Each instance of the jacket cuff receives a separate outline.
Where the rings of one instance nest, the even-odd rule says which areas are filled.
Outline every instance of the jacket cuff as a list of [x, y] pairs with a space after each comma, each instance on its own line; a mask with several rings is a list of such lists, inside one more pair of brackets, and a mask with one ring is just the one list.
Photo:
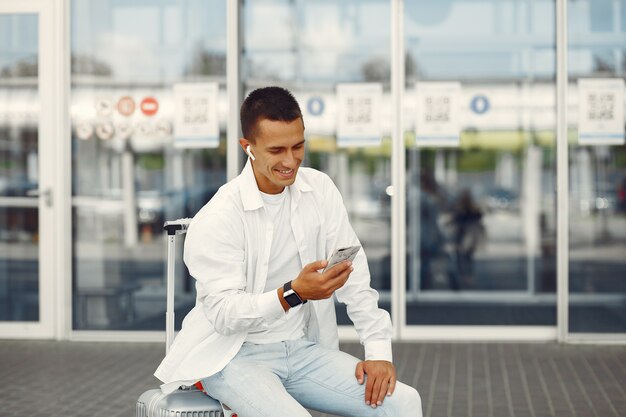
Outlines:
[[384, 360], [392, 363], [392, 349], [390, 340], [378, 340], [374, 341], [364, 342], [365, 360]]
[[280, 318], [285, 315], [285, 312], [280, 301], [276, 290], [271, 291], [267, 292], [258, 295], [257, 300], [257, 304], [260, 312], [263, 319], [269, 322], [272, 322]]

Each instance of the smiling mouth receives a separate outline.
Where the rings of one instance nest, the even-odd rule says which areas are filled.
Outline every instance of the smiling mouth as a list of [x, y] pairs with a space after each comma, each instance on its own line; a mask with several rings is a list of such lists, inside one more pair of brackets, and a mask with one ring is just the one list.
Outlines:
[[276, 173], [277, 171], [281, 176], [286, 177], [291, 177], [295, 171], [292, 169], [282, 170], [276, 169]]

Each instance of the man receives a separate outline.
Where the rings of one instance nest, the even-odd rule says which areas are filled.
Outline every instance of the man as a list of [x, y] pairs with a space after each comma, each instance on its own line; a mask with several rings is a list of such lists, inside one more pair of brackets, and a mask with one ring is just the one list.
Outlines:
[[[304, 155], [304, 124], [298, 103], [287, 90], [277, 87], [268, 87], [252, 91], [241, 107], [242, 138], [239, 143], [250, 158], [239, 176], [222, 187], [194, 218], [187, 233], [184, 258], [191, 274], [196, 279], [197, 303], [184, 320], [182, 329], [155, 375], [165, 383], [162, 387], [165, 392], [200, 381], [206, 393], [228, 405], [241, 417], [288, 417], [310, 416], [305, 407], [328, 413], [357, 417], [376, 416], [422, 416], [420, 397], [415, 389], [396, 381], [396, 372], [391, 360], [391, 322], [387, 312], [377, 307], [378, 293], [371, 288], [366, 256], [361, 249], [352, 263], [347, 261], [322, 272], [333, 249], [360, 244], [349, 222], [340, 193], [327, 175], [309, 168], [300, 168]], [[365, 348], [365, 362], [339, 351], [333, 294], [345, 305]]]

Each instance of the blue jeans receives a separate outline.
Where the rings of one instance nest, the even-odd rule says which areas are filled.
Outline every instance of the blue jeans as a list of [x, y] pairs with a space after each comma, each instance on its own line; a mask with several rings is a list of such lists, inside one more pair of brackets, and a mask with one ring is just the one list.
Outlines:
[[365, 404], [365, 382], [362, 386], [356, 381], [355, 370], [359, 359], [343, 352], [324, 348], [317, 344], [304, 340], [298, 340], [262, 345], [244, 343], [240, 351], [222, 371], [207, 378], [202, 381], [205, 391], [212, 397], [226, 404], [236, 412], [239, 417], [310, 417], [310, 413], [304, 407], [339, 416], [365, 417], [375, 416], [396, 417], [422, 417], [420, 396], [415, 389], [405, 384], [398, 382], [392, 396], [386, 397], [382, 405], [374, 408]]

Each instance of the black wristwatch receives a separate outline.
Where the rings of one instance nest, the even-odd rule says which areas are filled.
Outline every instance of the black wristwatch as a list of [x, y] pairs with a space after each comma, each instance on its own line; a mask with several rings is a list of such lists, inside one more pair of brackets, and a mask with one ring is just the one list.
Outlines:
[[307, 300], [302, 300], [302, 298], [292, 289], [291, 285], [291, 281], [289, 281], [284, 284], [283, 289], [284, 290], [283, 294], [283, 298], [286, 300], [290, 307], [295, 307], [299, 305], [307, 302]]

